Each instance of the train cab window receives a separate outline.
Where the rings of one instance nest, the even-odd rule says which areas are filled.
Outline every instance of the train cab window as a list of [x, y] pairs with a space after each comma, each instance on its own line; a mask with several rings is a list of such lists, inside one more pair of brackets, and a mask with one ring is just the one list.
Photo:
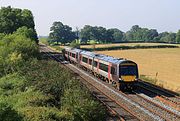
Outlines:
[[111, 67], [111, 74], [113, 74], [114, 76], [115, 72], [115, 68], [113, 67]]
[[84, 57], [82, 59], [83, 62], [88, 63], [88, 58]]
[[119, 71], [120, 75], [138, 75], [137, 68], [137, 66], [133, 65], [122, 65], [121, 67], [120, 65], [120, 70]]
[[89, 59], [89, 65], [92, 65], [92, 59]]
[[97, 61], [94, 61], [93, 64], [93, 66], [97, 68]]
[[108, 72], [108, 65], [101, 63], [99, 63], [99, 69], [104, 70], [102, 71]]

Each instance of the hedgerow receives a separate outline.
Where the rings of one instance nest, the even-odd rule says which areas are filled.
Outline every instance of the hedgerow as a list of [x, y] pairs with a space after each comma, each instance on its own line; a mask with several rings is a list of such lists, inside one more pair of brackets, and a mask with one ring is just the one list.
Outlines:
[[135, 49], [145, 49], [160, 48], [179, 48], [179, 46], [171, 45], [162, 45], [148, 46], [137, 45], [135, 46], [119, 46], [105, 47], [91, 48], [83, 48], [84, 50], [91, 51], [98, 51], [113, 50], [120, 50]]

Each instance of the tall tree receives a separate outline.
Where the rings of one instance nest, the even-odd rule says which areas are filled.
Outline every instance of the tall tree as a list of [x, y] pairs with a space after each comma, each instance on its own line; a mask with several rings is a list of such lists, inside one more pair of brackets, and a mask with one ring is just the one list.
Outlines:
[[98, 27], [96, 26], [94, 27], [93, 28], [93, 36], [94, 40], [97, 40], [95, 41], [106, 43], [106, 39], [107, 41], [106, 36], [106, 28], [102, 27]]
[[[126, 32], [125, 36], [126, 34], [126, 38], [127, 40], [140, 41], [148, 41], [157, 40], [158, 38], [157, 39], [158, 34], [157, 30], [155, 29], [150, 29], [150, 30], [147, 28], [142, 28], [137, 25], [133, 25], [135, 26], [132, 26], [131, 30], [127, 32]], [[154, 39], [155, 37], [156, 39]]]
[[174, 33], [162, 32], [164, 33], [159, 34], [160, 38], [161, 43], [162, 42], [165, 42], [170, 43], [175, 42], [176, 38], [176, 34]]
[[152, 40], [159, 35], [158, 34], [158, 33], [156, 29], [150, 29], [147, 36], [147, 40], [153, 41]]
[[180, 30], [179, 30], [176, 35], [176, 42], [179, 43], [180, 43]]
[[35, 27], [33, 14], [32, 13], [30, 10], [24, 9], [24, 10], [16, 8], [11, 8], [11, 6], [7, 6], [9, 7], [2, 7], [0, 10], [0, 33], [11, 34], [14, 32], [19, 28], [25, 26], [29, 29], [31, 29], [35, 32], [36, 36], [34, 39], [36, 39], [35, 41], [37, 42], [37, 36], [36, 32], [34, 28]]
[[58, 45], [59, 41], [60, 42], [63, 44], [70, 42], [71, 42], [76, 39], [77, 39], [76, 34], [76, 33], [72, 31], [72, 28], [67, 25], [63, 25], [63, 23], [61, 22], [54, 22], [52, 27], [50, 29], [51, 33], [49, 35], [49, 39], [50, 37], [51, 41], [56, 41]]
[[106, 38], [107, 42], [113, 42], [114, 40], [113, 33], [115, 32], [111, 29], [108, 29], [106, 32]]
[[82, 30], [81, 28], [80, 37], [83, 43], [84, 41], [85, 43], [89, 40], [91, 40], [93, 35], [91, 34], [93, 34], [92, 30], [93, 32], [93, 27], [89, 25], [85, 25], [83, 28]]
[[116, 28], [112, 28], [114, 29], [109, 29], [110, 32], [111, 30], [113, 39], [114, 42], [118, 42], [122, 41], [124, 34], [123, 36], [124, 33], [118, 29]]
[[30, 11], [26, 9], [22, 10], [17, 8], [11, 8], [11, 6], [7, 6], [9, 7], [2, 7], [0, 10], [0, 33], [5, 33], [7, 34], [12, 33], [18, 29], [19, 27], [26, 26], [26, 27], [34, 29], [35, 25], [34, 22], [34, 18], [31, 12], [32, 11]]

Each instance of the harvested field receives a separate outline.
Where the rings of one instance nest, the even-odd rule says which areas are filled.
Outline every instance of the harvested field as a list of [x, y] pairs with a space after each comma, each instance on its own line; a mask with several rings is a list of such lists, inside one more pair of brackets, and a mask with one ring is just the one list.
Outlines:
[[144, 49], [128, 50], [124, 50], [106, 51], [100, 51], [96, 52], [99, 53], [109, 55], [111, 56], [120, 58], [120, 57], [129, 59], [134, 61], [138, 64], [139, 68], [139, 72], [141, 75], [145, 75], [153, 79], [157, 79], [158, 80], [157, 84], [162, 85], [166, 88], [177, 91], [180, 91], [180, 48], [165, 48], [161, 49]]
[[[95, 48], [105, 48], [110, 47], [125, 46], [151, 46], [166, 45], [178, 45], [176, 44], [172, 44], [158, 43], [118, 43], [116, 44], [99, 44], [95, 45]], [[94, 45], [82, 45], [79, 47], [84, 48], [94, 48]]]

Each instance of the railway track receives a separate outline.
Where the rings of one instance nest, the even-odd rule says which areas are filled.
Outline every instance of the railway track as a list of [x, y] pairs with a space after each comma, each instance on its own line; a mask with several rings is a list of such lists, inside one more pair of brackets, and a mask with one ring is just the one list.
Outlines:
[[42, 50], [52, 59], [54, 59], [59, 62], [60, 62], [70, 69], [75, 73], [79, 75], [83, 80], [87, 80], [82, 82], [87, 84], [84, 85], [88, 85], [87, 87], [91, 89], [93, 93], [93, 95], [103, 103], [115, 115], [120, 119], [118, 120], [173, 120], [177, 121], [180, 120], [179, 115], [170, 114], [166, 112], [164, 111], [167, 111], [159, 107], [158, 104], [152, 102], [145, 98], [134, 92], [134, 94], [126, 94], [120, 91], [114, 89], [111, 85], [99, 80], [91, 75], [91, 76], [86, 72], [82, 70], [71, 64], [65, 64], [63, 63], [63, 59], [59, 59], [59, 57], [57, 57], [51, 54], [51, 52], [55, 52], [54, 51], [48, 48], [44, 47], [46, 49]]
[[138, 92], [132, 91], [132, 94], [128, 94], [132, 100], [133, 99], [136, 102], [140, 104], [142, 106], [147, 106], [143, 108], [145, 108], [155, 114], [159, 116], [167, 121], [175, 121], [180, 119], [180, 113], [177, 111], [173, 111], [168, 108], [170, 107], [163, 106], [158, 103], [151, 98], [146, 95], [137, 93]]
[[161, 88], [157, 86], [155, 86], [151, 84], [144, 82], [140, 80], [137, 86], [141, 89], [143, 90], [148, 94], [146, 95], [151, 95], [153, 96], [154, 94], [154, 98], [158, 101], [160, 101], [160, 102], [173, 108], [178, 111], [180, 111], [180, 99], [179, 95], [175, 93]]

